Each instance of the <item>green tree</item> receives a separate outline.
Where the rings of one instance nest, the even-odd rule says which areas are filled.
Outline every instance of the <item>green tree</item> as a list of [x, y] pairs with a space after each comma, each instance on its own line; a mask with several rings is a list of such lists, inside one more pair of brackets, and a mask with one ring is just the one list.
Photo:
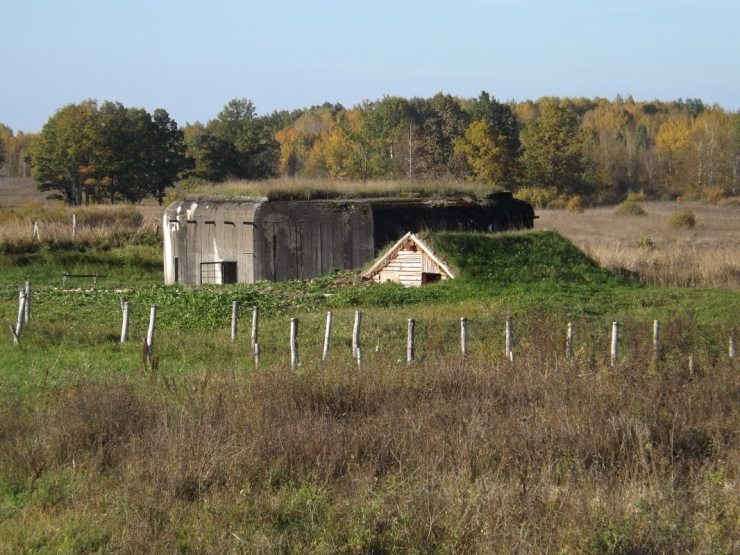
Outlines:
[[526, 125], [521, 134], [521, 140], [524, 151], [522, 159], [526, 174], [526, 180], [534, 187], [554, 187], [561, 193], [571, 193], [580, 192], [582, 167], [582, 138], [579, 132], [579, 122], [575, 113], [556, 98], [544, 98], [538, 101], [539, 116]]
[[473, 179], [501, 185], [513, 174], [513, 162], [506, 137], [502, 135], [497, 127], [484, 118], [471, 123], [463, 137], [456, 139], [455, 144], [455, 153], [466, 157]]
[[469, 124], [470, 118], [469, 114], [463, 110], [459, 102], [451, 96], [438, 93], [431, 99], [423, 102], [421, 113], [423, 120], [422, 124], [426, 155], [427, 173], [434, 177], [461, 177], [467, 173], [463, 156], [455, 155], [454, 144], [456, 139], [464, 134]]
[[70, 104], [58, 110], [45, 124], [31, 154], [31, 160], [35, 170], [34, 176], [40, 191], [57, 191], [69, 204], [77, 205], [82, 202], [83, 187], [89, 195], [89, 185], [95, 178], [100, 149], [100, 124], [96, 100], [88, 100], [78, 104]]
[[270, 130], [262, 119], [258, 118], [252, 102], [245, 98], [231, 100], [218, 115], [216, 119], [210, 121], [206, 124], [201, 144], [203, 151], [203, 168], [198, 176], [213, 181], [220, 181], [230, 177], [240, 179], [262, 179], [276, 174], [280, 152], [279, 145], [275, 140]]
[[4, 124], [0, 124], [0, 169], [4, 165], [6, 158], [6, 140], [4, 134], [2, 134], [3, 128], [8, 129]]
[[486, 91], [482, 91], [478, 98], [475, 102], [470, 112], [473, 121], [484, 120], [496, 128], [500, 140], [503, 140], [508, 152], [509, 156], [512, 160], [517, 159], [520, 155], [521, 145], [519, 137], [519, 131], [517, 118], [512, 109], [509, 105], [500, 102]]

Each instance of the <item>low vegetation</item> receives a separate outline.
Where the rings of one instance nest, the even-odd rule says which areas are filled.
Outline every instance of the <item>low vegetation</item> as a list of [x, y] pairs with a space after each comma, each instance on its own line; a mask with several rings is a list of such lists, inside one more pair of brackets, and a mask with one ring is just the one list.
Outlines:
[[641, 205], [633, 201], [625, 201], [616, 208], [615, 211], [616, 214], [622, 216], [641, 216], [646, 214], [645, 210], [643, 209]]
[[[538, 210], [537, 226], [554, 229], [566, 237], [603, 267], [617, 270], [645, 284], [673, 287], [740, 287], [740, 214], [737, 207], [730, 205], [718, 207], [707, 203], [685, 202], [680, 205], [674, 202], [645, 202], [646, 215], [630, 219], [627, 225], [624, 217], [616, 214], [614, 208], [605, 207], [589, 209], [577, 219], [560, 210]], [[675, 210], [691, 210], [696, 216], [696, 226], [692, 228], [672, 228], [665, 225]]]
[[670, 228], [678, 229], [682, 228], [691, 229], [695, 227], [697, 222], [695, 213], [692, 209], [686, 209], [674, 211], [669, 218], [667, 223]]
[[[143, 240], [116, 244], [116, 232], [100, 230], [95, 242], [41, 239], [22, 252], [26, 239], [3, 239], [0, 266], [0, 328], [15, 321], [18, 284], [33, 279], [33, 317], [23, 330], [21, 350], [11, 344], [9, 331], [0, 348], [0, 552], [139, 553], [395, 553], [582, 552], [587, 553], [734, 552], [738, 545], [740, 442], [738, 361], [728, 360], [728, 342], [740, 318], [737, 283], [721, 290], [656, 288], [617, 274], [583, 254], [581, 232], [593, 242], [610, 232], [646, 256], [668, 251], [665, 220], [672, 206], [656, 205], [628, 231], [613, 210], [542, 211], [538, 225], [559, 230], [495, 234], [435, 233], [424, 236], [459, 277], [419, 289], [360, 283], [350, 271], [308, 280], [191, 288], [162, 285], [161, 250], [155, 230], [130, 229]], [[680, 241], [699, 241], [704, 232], [732, 247], [734, 209], [694, 206], [703, 227], [675, 231], [687, 256], [699, 256]], [[141, 351], [151, 303], [159, 307], [153, 361], [148, 361]], [[353, 314], [363, 310], [362, 367], [349, 356]], [[261, 365], [256, 369], [249, 349], [250, 312], [259, 305]], [[291, 371], [287, 346], [289, 318], [298, 317], [300, 365]], [[81, 277], [61, 287], [60, 275], [67, 268], [108, 274], [95, 286]], [[405, 364], [407, 318], [417, 320], [416, 362]], [[613, 320], [622, 323], [618, 364], [609, 365], [609, 331]], [[121, 296], [132, 304], [130, 341], [120, 345]], [[335, 313], [329, 360], [321, 361], [326, 310]], [[513, 316], [513, 363], [504, 357], [504, 317]], [[461, 316], [469, 319], [469, 355], [462, 359], [459, 344]], [[241, 305], [237, 341], [230, 341], [231, 301]], [[566, 323], [575, 324], [574, 356], [565, 360]], [[662, 321], [660, 350], [654, 359], [651, 331], [654, 318]], [[660, 270], [667, 281], [678, 281], [685, 268], [665, 266]], [[567, 217], [571, 227], [554, 225]], [[690, 374], [688, 356], [697, 364]]]

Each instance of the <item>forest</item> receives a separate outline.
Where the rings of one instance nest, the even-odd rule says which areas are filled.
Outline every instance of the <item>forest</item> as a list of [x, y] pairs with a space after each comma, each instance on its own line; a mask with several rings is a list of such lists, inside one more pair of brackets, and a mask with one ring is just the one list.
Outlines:
[[150, 113], [140, 108], [128, 108], [117, 102], [87, 100], [60, 108], [37, 133], [17, 133], [0, 123], [0, 176], [34, 176], [40, 189], [71, 204], [125, 201], [137, 203], [148, 196], [162, 202], [167, 188], [178, 182], [187, 188], [232, 179], [257, 180], [279, 177], [325, 180], [364, 180], [475, 181], [513, 190], [539, 207], [561, 207], [576, 195], [592, 206], [620, 202], [630, 193], [653, 199], [698, 198], [714, 202], [738, 194], [740, 163], [740, 114], [696, 99], [636, 101], [630, 96], [605, 99], [543, 97], [535, 101], [500, 101], [485, 91], [476, 98], [461, 98], [439, 93], [430, 98], [386, 96], [348, 108], [333, 103], [260, 116], [249, 99], [232, 99], [213, 120], [178, 125], [163, 108]]

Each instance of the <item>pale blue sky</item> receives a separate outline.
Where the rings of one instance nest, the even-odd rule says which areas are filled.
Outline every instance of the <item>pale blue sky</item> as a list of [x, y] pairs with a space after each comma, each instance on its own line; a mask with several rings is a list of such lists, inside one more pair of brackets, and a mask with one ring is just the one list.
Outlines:
[[261, 2], [229, 0], [208, 1], [0, 0], [0, 36], [3, 40], [0, 61], [0, 121], [16, 130], [37, 131], [60, 106], [90, 98], [121, 101], [126, 107], [165, 108], [178, 123], [211, 120], [231, 98], [251, 98], [260, 114], [331, 101], [350, 107], [364, 99], [376, 99], [385, 94], [428, 97], [439, 91], [465, 97], [477, 96], [484, 89], [500, 99], [531, 100], [544, 95], [601, 97], [632, 94], [636, 100], [699, 98], [734, 111], [740, 109], [740, 0], [622, 0], [618, 2], [575, 0], [459, 0], [455, 2], [405, 0], [360, 2], [326, 0]]

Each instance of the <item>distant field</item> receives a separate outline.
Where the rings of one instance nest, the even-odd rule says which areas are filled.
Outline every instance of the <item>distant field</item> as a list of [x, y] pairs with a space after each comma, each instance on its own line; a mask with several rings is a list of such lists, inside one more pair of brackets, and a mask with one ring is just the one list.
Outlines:
[[[720, 206], [695, 202], [641, 202], [646, 214], [639, 216], [618, 216], [613, 206], [590, 209], [581, 214], [574, 214], [561, 210], [537, 210], [536, 228], [557, 230], [606, 268], [627, 270], [627, 274], [645, 283], [665, 286], [740, 287], [740, 206]], [[693, 229], [672, 229], [666, 224], [673, 211], [689, 209], [695, 211], [697, 224]]]
[[34, 178], [14, 178], [0, 177], [0, 207], [13, 208], [18, 208], [29, 202], [48, 204], [50, 205], [57, 201], [47, 201], [46, 197], [48, 193], [38, 191]]

